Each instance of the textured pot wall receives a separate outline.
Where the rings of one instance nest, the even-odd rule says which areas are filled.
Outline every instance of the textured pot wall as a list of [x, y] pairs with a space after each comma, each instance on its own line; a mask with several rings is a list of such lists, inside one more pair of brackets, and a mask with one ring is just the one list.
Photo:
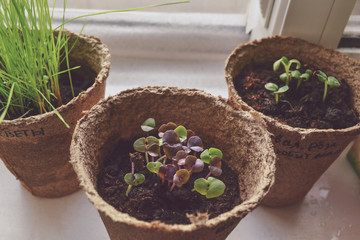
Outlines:
[[[78, 119], [80, 119], [84, 110], [88, 110], [101, 99], [104, 97], [105, 89], [105, 82], [109, 72], [110, 66], [110, 57], [108, 49], [103, 45], [99, 39], [84, 35], [78, 38], [78, 42], [70, 56], [70, 63], [74, 66], [81, 65], [85, 72], [94, 72], [94, 84], [67, 104], [62, 106], [57, 109], [64, 119], [70, 125], [69, 129], [61, 122], [54, 112], [51, 112], [23, 119], [9, 120], [0, 124], [0, 157], [8, 168], [32, 194], [43, 197], [60, 197], [71, 193], [79, 189], [79, 183], [71, 165], [69, 162], [70, 156], [69, 150], [72, 134]], [[70, 44], [74, 41], [77, 35], [70, 33], [71, 37]]]
[[[72, 163], [86, 192], [89, 199], [99, 211], [109, 234], [112, 239], [224, 239], [247, 213], [257, 206], [272, 184], [275, 156], [273, 152], [270, 138], [264, 127], [264, 122], [246, 112], [238, 111], [233, 108], [223, 100], [214, 97], [201, 91], [161, 87], [150, 87], [125, 91], [94, 106], [88, 114], [78, 124], [75, 131], [71, 147]], [[224, 161], [234, 169], [238, 175], [241, 198], [244, 202], [228, 212], [208, 221], [198, 221], [192, 224], [184, 225], [169, 225], [158, 222], [148, 222], [140, 221], [128, 215], [117, 211], [99, 196], [96, 189], [97, 183], [97, 176], [103, 162], [111, 153], [119, 140], [129, 140], [144, 134], [139, 126], [149, 117], [154, 117], [158, 125], [172, 121], [194, 130], [208, 145], [220, 148], [224, 154]]]
[[271, 64], [276, 60], [283, 56], [299, 59], [302, 63], [307, 63], [318, 68], [330, 75], [336, 76], [339, 79], [346, 80], [353, 91], [353, 103], [356, 110], [360, 113], [360, 63], [335, 50], [330, 49], [295, 38], [287, 37], [273, 37], [241, 45], [229, 56], [225, 70], [226, 80], [228, 85], [230, 101], [237, 108], [249, 111], [260, 116], [266, 121], [268, 129], [273, 135], [273, 139], [274, 149], [277, 156], [277, 161], [276, 180], [274, 186], [264, 200], [263, 203], [270, 206], [282, 206], [294, 203], [301, 200], [311, 188], [316, 181], [354, 138], [354, 137], [360, 133], [360, 124], [349, 128], [338, 130], [332, 130], [306, 129], [291, 127], [280, 123], [274, 119], [256, 111], [244, 102], [238, 94], [234, 86], [234, 82], [237, 76], [250, 64], [263, 63]]

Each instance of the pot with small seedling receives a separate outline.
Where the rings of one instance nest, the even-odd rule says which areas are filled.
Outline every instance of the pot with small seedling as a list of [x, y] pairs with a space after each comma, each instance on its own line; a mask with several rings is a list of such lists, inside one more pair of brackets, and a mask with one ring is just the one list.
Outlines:
[[307, 193], [316, 181], [360, 131], [359, 116], [360, 107], [359, 102], [360, 91], [359, 87], [360, 73], [360, 63], [335, 50], [323, 47], [297, 38], [276, 36], [241, 45], [234, 50], [227, 60], [225, 72], [231, 103], [239, 109], [245, 110], [262, 117], [267, 124], [267, 128], [272, 134], [272, 139], [277, 157], [277, 168], [275, 184], [262, 203], [269, 206], [284, 206], [300, 201]]
[[79, 122], [74, 133], [71, 148], [71, 162], [89, 199], [98, 210], [111, 239], [225, 239], [243, 217], [258, 205], [272, 184], [275, 158], [270, 137], [264, 126], [264, 122], [247, 112], [237, 110], [229, 105], [226, 100], [214, 97], [199, 90], [170, 87], [147, 87], [128, 90], [102, 101], [91, 109]]

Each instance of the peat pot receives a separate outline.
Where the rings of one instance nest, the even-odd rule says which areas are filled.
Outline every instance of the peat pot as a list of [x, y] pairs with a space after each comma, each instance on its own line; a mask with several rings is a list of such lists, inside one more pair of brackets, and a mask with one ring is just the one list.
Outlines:
[[78, 79], [84, 79], [90, 87], [66, 104], [56, 109], [70, 126], [68, 129], [54, 112], [54, 111], [34, 116], [12, 120], [4, 120], [0, 125], [0, 157], [6, 166], [11, 172], [22, 184], [29, 191], [36, 196], [52, 198], [64, 196], [79, 190], [79, 183], [76, 175], [69, 161], [70, 157], [70, 144], [73, 132], [76, 124], [83, 114], [82, 112], [89, 109], [101, 99], [104, 97], [106, 79], [109, 73], [110, 65], [110, 55], [108, 49], [98, 38], [84, 35], [76, 35], [72, 33], [68, 33], [70, 37], [69, 43], [71, 47], [76, 40], [78, 41], [70, 54], [70, 67], [77, 66], [82, 66], [77, 70], [73, 70], [73, 81], [78, 81]]
[[360, 112], [360, 63], [335, 50], [331, 49], [296, 38], [277, 36], [247, 43], [239, 46], [232, 52], [227, 61], [225, 69], [226, 82], [227, 82], [230, 100], [236, 108], [244, 110], [262, 117], [266, 122], [268, 131], [273, 134], [274, 149], [277, 156], [275, 183], [268, 195], [264, 199], [263, 204], [270, 206], [285, 206], [302, 200], [317, 180], [322, 175], [360, 131], [360, 123], [348, 128], [335, 130], [331, 129], [302, 128], [292, 127], [255, 110], [242, 100], [235, 87], [235, 80], [250, 64], [271, 63], [284, 56], [290, 59], [296, 58], [302, 63], [306, 63], [319, 69], [331, 76], [345, 80], [352, 90], [352, 101], [354, 109]]
[[[173, 239], [208, 239], [225, 239], [240, 221], [244, 217], [259, 204], [273, 183], [273, 178], [275, 157], [269, 135], [265, 128], [264, 121], [244, 111], [240, 111], [227, 104], [226, 100], [214, 97], [202, 91], [191, 89], [182, 89], [174, 87], [145, 87], [125, 91], [102, 101], [91, 109], [79, 122], [75, 130], [71, 146], [72, 164], [89, 199], [98, 210], [111, 239], [142, 239], [146, 240]], [[224, 154], [223, 160], [236, 172], [242, 203], [237, 205], [231, 210], [211, 219], [198, 219], [189, 224], [166, 224], [159, 221], [148, 222], [137, 219], [125, 213], [120, 212], [103, 200], [97, 190], [97, 176], [104, 162], [120, 141], [126, 141], [143, 134], [140, 127], [144, 120], [150, 117], [155, 118], [157, 123], [166, 123], [172, 121], [192, 129], [211, 146], [218, 146]]]

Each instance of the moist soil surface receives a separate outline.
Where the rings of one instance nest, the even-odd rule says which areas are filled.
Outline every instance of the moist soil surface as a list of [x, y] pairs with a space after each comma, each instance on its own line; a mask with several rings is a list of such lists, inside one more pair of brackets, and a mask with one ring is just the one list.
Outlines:
[[125, 174], [131, 172], [131, 165], [129, 159], [129, 152], [133, 152], [132, 144], [120, 142], [117, 148], [105, 162], [101, 171], [98, 177], [98, 191], [101, 197], [107, 202], [121, 212], [126, 213], [140, 220], [151, 222], [157, 220], [169, 224], [189, 224], [191, 223], [186, 214], [196, 215], [199, 213], [208, 213], [209, 218], [214, 218], [220, 214], [230, 210], [242, 202], [239, 196], [239, 189], [237, 181], [237, 175], [223, 162], [222, 168], [223, 174], [217, 178], [221, 180], [225, 183], [226, 187], [224, 194], [216, 198], [208, 199], [204, 196], [196, 192], [192, 192], [193, 182], [198, 178], [204, 177], [208, 174], [206, 163], [204, 170], [200, 173], [193, 173], [187, 183], [180, 188], [176, 187], [170, 192], [170, 187], [167, 182], [163, 184], [160, 178], [155, 174], [149, 172], [146, 168], [136, 167], [134, 173], [141, 173], [145, 175], [145, 182], [141, 185], [132, 188], [127, 198], [125, 194], [128, 186], [124, 181]]
[[[93, 85], [97, 74], [92, 69], [88, 67], [83, 66], [79, 68], [71, 71], [72, 82], [74, 93], [74, 97], [72, 93], [72, 92], [68, 73], [64, 73], [59, 76], [59, 84], [60, 92], [62, 100], [62, 105], [64, 105], [71, 101], [75, 97], [77, 96], [82, 92], [86, 90]], [[33, 110], [28, 113], [25, 117], [34, 116], [40, 114], [37, 108], [33, 107]], [[58, 102], [54, 97], [51, 101], [52, 105], [56, 108], [60, 107]], [[15, 119], [21, 116], [11, 116], [11, 118], [6, 118], [6, 120], [10, 120]]]
[[[286, 92], [279, 95], [279, 101], [276, 105], [274, 93], [264, 88], [264, 85], [269, 82], [275, 83], [280, 87], [286, 85], [279, 79], [279, 75], [283, 72], [283, 68], [274, 74], [272, 67], [272, 63], [262, 64], [263, 65], [248, 66], [242, 74], [236, 77], [234, 84], [237, 91], [242, 100], [256, 110], [279, 121], [292, 127], [326, 129], [341, 129], [353, 126], [359, 122], [358, 113], [352, 107], [352, 95], [349, 87], [346, 82], [342, 79], [337, 78], [341, 84], [341, 87], [328, 88], [328, 93], [324, 104], [322, 101], [324, 90], [324, 83], [320, 82], [316, 76], [311, 76], [309, 80], [302, 83], [296, 91], [297, 79], [292, 79], [289, 85], [290, 89]], [[300, 71], [302, 74], [306, 69], [310, 69], [314, 71], [319, 69], [304, 64]]]
[[[85, 67], [81, 66], [79, 69], [73, 70], [71, 72], [72, 81], [74, 93], [74, 97], [71, 90], [71, 87], [69, 77], [67, 73], [60, 75], [59, 79], [60, 89], [62, 100], [64, 105], [71, 101], [73, 98], [77, 96], [82, 92], [86, 90], [91, 86], [94, 84], [96, 76], [96, 72], [92, 71], [90, 67]], [[57, 103], [56, 102], [56, 107], [59, 107]]]

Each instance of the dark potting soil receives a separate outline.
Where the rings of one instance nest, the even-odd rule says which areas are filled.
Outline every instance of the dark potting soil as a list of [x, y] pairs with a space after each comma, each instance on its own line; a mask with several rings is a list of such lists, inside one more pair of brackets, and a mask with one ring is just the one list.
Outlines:
[[[79, 95], [81, 92], [86, 90], [91, 86], [93, 85], [97, 74], [90, 67], [80, 66], [80, 68], [71, 71], [71, 73], [73, 88], [75, 97]], [[62, 97], [63, 105], [66, 104], [71, 101], [74, 97], [72, 94], [71, 87], [68, 74], [66, 73], [59, 76], [59, 80], [61, 96]], [[57, 103], [55, 107], [59, 107]]]
[[[73, 96], [69, 79], [68, 73], [64, 73], [59, 76], [59, 82], [60, 92], [62, 100], [62, 105], [64, 105], [71, 101], [75, 97], [79, 95], [82, 92], [86, 90], [93, 85], [97, 74], [90, 67], [80, 66], [80, 68], [71, 71], [72, 83], [73, 84], [74, 96]], [[28, 113], [25, 117], [34, 116], [40, 114], [37, 109], [33, 107], [33, 110]], [[52, 105], [56, 108], [60, 107], [58, 102], [54, 97], [51, 101]], [[6, 120], [10, 120], [19, 118], [21, 116], [11, 116], [11, 118], [6, 118]]]
[[170, 192], [170, 187], [166, 181], [163, 185], [160, 178], [155, 173], [150, 173], [146, 168], [142, 169], [136, 169], [134, 173], [141, 173], [145, 175], [145, 182], [141, 185], [132, 188], [127, 198], [125, 194], [128, 186], [124, 181], [125, 174], [131, 172], [131, 165], [129, 159], [129, 152], [133, 152], [132, 144], [120, 142], [118, 146], [107, 161], [104, 162], [103, 168], [99, 174], [97, 186], [100, 196], [107, 202], [121, 212], [126, 213], [140, 220], [151, 222], [157, 220], [169, 224], [191, 224], [186, 214], [208, 213], [209, 218], [213, 218], [223, 213], [232, 209], [241, 202], [239, 195], [239, 190], [237, 180], [237, 176], [224, 162], [222, 166], [223, 174], [217, 178], [221, 180], [225, 183], [226, 187], [224, 194], [216, 198], [208, 199], [204, 196], [196, 192], [192, 192], [193, 182], [198, 178], [207, 176], [208, 171], [204, 170], [200, 173], [196, 173], [192, 174], [189, 181], [180, 188], [176, 187]]
[[[329, 88], [325, 103], [322, 102], [324, 87], [324, 83], [320, 82], [316, 76], [312, 76], [307, 82], [303, 82], [296, 91], [297, 80], [293, 79], [290, 83], [288, 91], [279, 95], [279, 103], [276, 105], [274, 93], [264, 88], [264, 85], [269, 82], [275, 83], [280, 87], [286, 85], [279, 79], [279, 75], [284, 71], [273, 72], [272, 63], [262, 64], [263, 65], [248, 66], [243, 73], [235, 78], [234, 84], [237, 91], [242, 100], [256, 110], [281, 122], [289, 125], [293, 127], [327, 129], [341, 129], [353, 126], [359, 122], [358, 113], [352, 107], [352, 95], [349, 87], [343, 79], [338, 79], [341, 84], [340, 87]], [[314, 71], [319, 69], [304, 64], [301, 69], [302, 74], [306, 69], [310, 69]]]

